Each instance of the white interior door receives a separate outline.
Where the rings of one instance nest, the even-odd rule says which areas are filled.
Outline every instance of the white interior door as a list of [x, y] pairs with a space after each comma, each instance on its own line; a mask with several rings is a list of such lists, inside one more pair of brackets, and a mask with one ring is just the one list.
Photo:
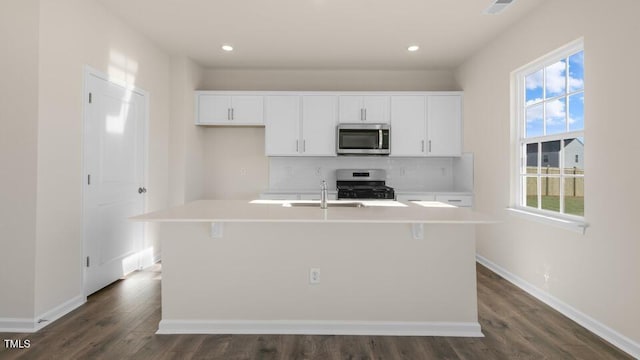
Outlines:
[[88, 93], [85, 115], [84, 164], [85, 173], [84, 186], [84, 238], [85, 294], [88, 295], [111, 283], [129, 272], [139, 268], [139, 261], [137, 255], [142, 249], [144, 234], [144, 224], [130, 221], [129, 217], [143, 213], [145, 206], [145, 141], [147, 108], [145, 94], [121, 86], [103, 79], [94, 74], [88, 73], [86, 78]]

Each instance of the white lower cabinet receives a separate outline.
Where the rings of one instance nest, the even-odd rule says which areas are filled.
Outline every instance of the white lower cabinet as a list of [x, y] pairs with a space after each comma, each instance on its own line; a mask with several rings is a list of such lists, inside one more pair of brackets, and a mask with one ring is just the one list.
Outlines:
[[444, 203], [460, 207], [471, 207], [473, 202], [472, 195], [436, 195], [434, 200]]
[[[260, 199], [269, 200], [320, 200], [320, 191], [315, 192], [301, 192], [297, 193], [293, 192], [280, 193], [276, 192], [272, 192], [264, 193], [260, 194]], [[328, 200], [337, 200], [337, 191], [328, 191]]]
[[412, 201], [435, 201], [435, 197], [434, 195], [426, 194], [418, 194], [420, 193], [412, 194], [404, 194], [400, 193], [396, 195], [396, 200], [405, 202]]
[[[320, 200], [321, 196], [319, 191], [314, 193], [303, 193], [299, 194], [299, 199], [302, 200]], [[337, 198], [337, 193], [335, 192], [329, 192], [328, 195], [327, 199], [330, 200], [336, 200]]]
[[469, 207], [473, 206], [473, 196], [464, 194], [464, 195], [451, 194], [423, 193], [419, 192], [411, 193], [396, 192], [396, 200], [405, 202], [416, 201], [436, 201], [448, 204], [459, 207]]
[[267, 156], [335, 156], [336, 96], [309, 95], [307, 96], [284, 95], [280, 96], [265, 96], [265, 152]]

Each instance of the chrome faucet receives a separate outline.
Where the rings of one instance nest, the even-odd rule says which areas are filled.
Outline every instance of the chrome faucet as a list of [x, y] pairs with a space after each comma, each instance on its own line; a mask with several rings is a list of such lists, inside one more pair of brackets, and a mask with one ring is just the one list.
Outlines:
[[326, 209], [328, 208], [327, 203], [328, 191], [326, 181], [323, 180], [321, 184], [321, 188], [320, 207], [322, 209]]

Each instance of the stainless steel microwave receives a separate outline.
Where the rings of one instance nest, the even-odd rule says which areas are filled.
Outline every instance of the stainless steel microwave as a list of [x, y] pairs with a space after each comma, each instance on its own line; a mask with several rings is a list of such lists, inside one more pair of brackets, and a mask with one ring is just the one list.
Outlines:
[[338, 155], [390, 155], [390, 125], [386, 124], [339, 124], [337, 128], [336, 151]]

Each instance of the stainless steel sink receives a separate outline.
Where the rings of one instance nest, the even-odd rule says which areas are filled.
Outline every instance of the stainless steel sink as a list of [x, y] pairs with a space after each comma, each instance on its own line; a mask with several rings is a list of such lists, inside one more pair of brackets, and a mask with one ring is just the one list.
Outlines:
[[[327, 203], [328, 208], [335, 207], [351, 207], [356, 208], [365, 207], [364, 203], [358, 202], [331, 202]], [[320, 202], [293, 202], [291, 203], [286, 203], [282, 206], [289, 207], [320, 207]]]

